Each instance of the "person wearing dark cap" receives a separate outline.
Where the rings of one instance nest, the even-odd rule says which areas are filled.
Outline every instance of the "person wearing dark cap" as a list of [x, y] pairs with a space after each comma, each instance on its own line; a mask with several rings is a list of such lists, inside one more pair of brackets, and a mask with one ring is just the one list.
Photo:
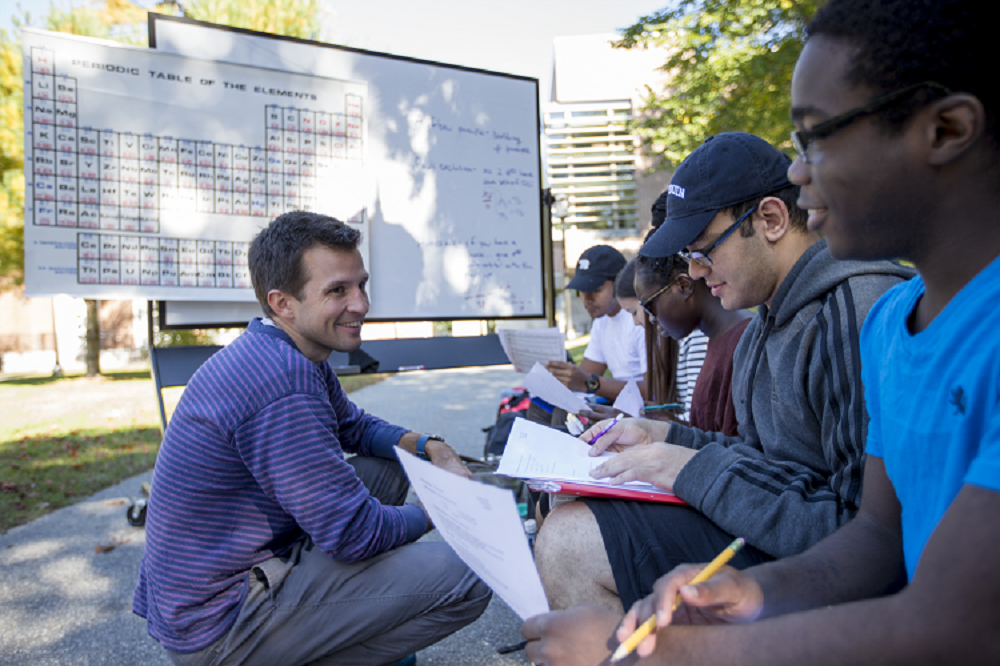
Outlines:
[[[628, 261], [619, 251], [609, 245], [596, 245], [584, 251], [577, 262], [575, 275], [565, 288], [579, 290], [586, 311], [593, 319], [590, 341], [579, 366], [563, 361], [550, 361], [545, 367], [571, 390], [593, 394], [613, 401], [629, 380], [635, 380], [645, 396], [644, 374], [647, 370], [644, 328], [635, 325], [630, 314], [622, 309], [615, 298], [614, 279]], [[606, 369], [610, 369], [612, 378], [602, 377]]]
[[[639, 479], [675, 493], [690, 506], [608, 500], [573, 502], [551, 512], [536, 542], [536, 560], [552, 606], [558, 609], [589, 601], [620, 612], [652, 592], [654, 581], [680, 563], [709, 561], [739, 535], [748, 543], [732, 562], [738, 569], [802, 552], [851, 519], [860, 507], [866, 423], [859, 364], [859, 330], [870, 308], [885, 291], [914, 274], [896, 262], [835, 261], [820, 236], [806, 228], [806, 213], [795, 204], [800, 192], [786, 177], [791, 160], [764, 140], [745, 133], [725, 133], [708, 139], [679, 166], [669, 187], [666, 220], [640, 250], [640, 256], [661, 257], [679, 253], [689, 261], [689, 277], [704, 280], [726, 309], [758, 308], [734, 352], [732, 386], [739, 436], [728, 436], [668, 422], [639, 419], [621, 420], [590, 449], [595, 456], [609, 448], [622, 452], [593, 470], [594, 477], [617, 484]], [[603, 420], [580, 436], [588, 441], [611, 423]]]

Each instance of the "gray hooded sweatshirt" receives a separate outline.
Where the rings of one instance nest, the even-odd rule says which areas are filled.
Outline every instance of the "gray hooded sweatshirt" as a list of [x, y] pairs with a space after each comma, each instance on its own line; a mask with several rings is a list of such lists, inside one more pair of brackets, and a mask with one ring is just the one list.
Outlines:
[[699, 451], [684, 467], [676, 480], [674, 492], [728, 532], [746, 538], [748, 543], [777, 558], [802, 552], [853, 518], [860, 505], [868, 418], [864, 403], [860, 368], [859, 331], [871, 307], [889, 288], [915, 275], [913, 270], [892, 262], [835, 261], [823, 240], [808, 248], [783, 281], [769, 307], [762, 305], [744, 333], [734, 355], [732, 390], [740, 436], [732, 437], [675, 424], [670, 428], [669, 441]]

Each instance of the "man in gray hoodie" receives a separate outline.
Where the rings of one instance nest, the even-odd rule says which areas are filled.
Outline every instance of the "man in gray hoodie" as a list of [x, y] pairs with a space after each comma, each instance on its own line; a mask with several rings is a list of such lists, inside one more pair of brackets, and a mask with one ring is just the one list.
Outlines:
[[[824, 240], [806, 228], [806, 213], [797, 207], [798, 189], [786, 178], [790, 159], [759, 137], [742, 133], [728, 133], [709, 138], [679, 166], [668, 189], [667, 220], [639, 252], [654, 258], [680, 253], [688, 259], [691, 278], [703, 279], [727, 309], [758, 307], [735, 352], [732, 388], [740, 436], [730, 437], [677, 424], [641, 419], [623, 420], [594, 443], [592, 456], [609, 449], [621, 453], [593, 470], [594, 477], [617, 484], [639, 479], [673, 492], [690, 506], [594, 499], [562, 505], [548, 517], [536, 543], [536, 559], [551, 605], [557, 610], [588, 601], [619, 612], [651, 593], [656, 579], [681, 563], [709, 561], [739, 535], [749, 544], [731, 563], [739, 568], [802, 552], [852, 518], [860, 505], [867, 423], [860, 372], [859, 331], [870, 308], [886, 290], [914, 274], [895, 262], [836, 261], [830, 256]], [[602, 421], [580, 437], [588, 441], [610, 423]], [[642, 304], [653, 313], [662, 293]]]

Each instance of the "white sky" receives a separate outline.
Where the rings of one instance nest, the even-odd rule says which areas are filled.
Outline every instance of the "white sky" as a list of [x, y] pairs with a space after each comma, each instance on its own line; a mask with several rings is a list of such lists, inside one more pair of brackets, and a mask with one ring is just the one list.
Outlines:
[[[552, 65], [552, 41], [554, 37], [615, 32], [632, 24], [639, 18], [670, 4], [671, 0], [503, 0], [495, 3], [479, 0], [319, 0], [324, 9], [324, 39], [331, 43], [501, 72], [531, 76], [539, 79], [541, 101], [546, 102], [549, 96]], [[0, 0], [0, 28], [12, 29], [12, 20], [18, 5], [31, 14], [33, 26], [39, 27], [53, 0]], [[87, 0], [56, 0], [55, 4], [62, 7], [88, 4]], [[152, 6], [152, 0], [137, 0], [140, 6]]]

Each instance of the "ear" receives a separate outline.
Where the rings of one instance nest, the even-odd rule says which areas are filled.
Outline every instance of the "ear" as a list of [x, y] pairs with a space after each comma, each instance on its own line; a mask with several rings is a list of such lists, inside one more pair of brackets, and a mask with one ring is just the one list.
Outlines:
[[973, 95], [966, 93], [957, 93], [931, 104], [927, 112], [930, 120], [927, 124], [926, 135], [928, 142], [928, 162], [934, 166], [943, 166], [962, 156], [982, 138], [986, 120], [986, 113], [981, 101]]
[[275, 316], [285, 321], [294, 321], [295, 317], [295, 312], [291, 304], [294, 298], [277, 289], [273, 289], [267, 293], [267, 302], [272, 311], [275, 313]]
[[766, 197], [761, 202], [752, 216], [753, 222], [758, 232], [770, 243], [776, 242], [789, 232], [790, 226], [790, 217], [789, 212], [783, 201], [776, 197]]
[[695, 282], [691, 277], [685, 274], [682, 274], [678, 276], [676, 281], [679, 293], [681, 294], [684, 300], [687, 300], [694, 294]]

